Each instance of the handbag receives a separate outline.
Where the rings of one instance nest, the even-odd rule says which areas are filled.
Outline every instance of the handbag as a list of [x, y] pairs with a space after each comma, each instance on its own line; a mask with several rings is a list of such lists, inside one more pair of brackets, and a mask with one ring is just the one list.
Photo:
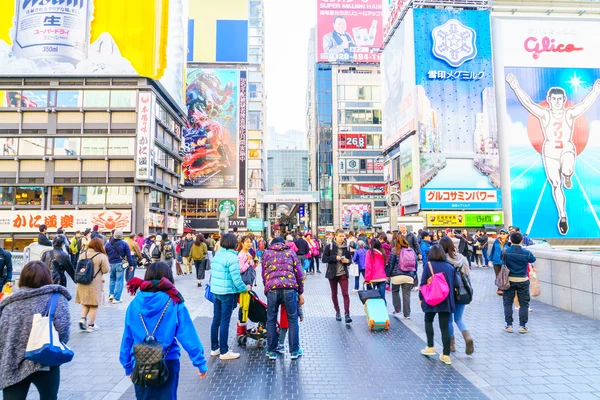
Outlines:
[[449, 294], [450, 290], [444, 274], [443, 272], [435, 273], [430, 262], [428, 262], [429, 270], [430, 268], [431, 275], [426, 284], [420, 287], [420, 291], [426, 303], [432, 307], [436, 306], [446, 300]]
[[365, 290], [364, 288], [365, 284], [363, 282], [363, 290], [359, 291], [358, 292], [359, 298], [364, 305], [368, 299], [377, 298], [381, 298], [381, 295], [378, 289], [369, 289]]
[[541, 295], [541, 287], [539, 279], [537, 277], [537, 272], [533, 264], [529, 264], [530, 274], [530, 292], [531, 296], [536, 297]]
[[183, 271], [181, 267], [181, 265], [179, 261], [175, 260], [176, 272], [178, 276], [179, 276], [183, 275]]
[[165, 361], [171, 346], [169, 346], [163, 354], [163, 344], [157, 341], [154, 335], [162, 320], [172, 300], [170, 297], [154, 329], [151, 334], [149, 333], [143, 317], [141, 313], [139, 315], [146, 334], [146, 336], [142, 342], [134, 345], [134, 354], [135, 364], [131, 378], [132, 382], [136, 385], [147, 387], [150, 386], [159, 386], [165, 383], [169, 377], [169, 371]]
[[32, 327], [29, 336], [25, 354], [25, 359], [48, 367], [59, 366], [72, 360], [74, 355], [73, 351], [60, 341], [59, 335], [54, 326], [53, 321], [60, 294], [58, 291], [52, 294], [45, 311], [43, 315], [34, 313]]
[[303, 269], [305, 272], [309, 270], [310, 266], [311, 259], [309, 254], [308, 257], [305, 257], [303, 263]]
[[212, 303], [214, 303], [214, 300], [213, 295], [211, 291], [211, 286], [210, 281], [211, 283], [212, 275], [211, 278], [207, 284], [205, 286], [205, 291], [204, 295], [205, 299]]
[[353, 263], [355, 264], [350, 265], [349, 269], [349, 273], [351, 276], [355, 276], [355, 277], [359, 276], [359, 268], [358, 264]]
[[473, 291], [471, 283], [468, 275], [462, 273], [457, 270], [455, 278], [458, 282], [459, 286], [455, 288], [455, 299], [457, 303], [464, 304], [470, 304], [473, 298]]
[[510, 271], [506, 265], [506, 253], [503, 249], [502, 254], [503, 264], [499, 273], [495, 281], [496, 286], [501, 290], [506, 290], [510, 289], [510, 285], [509, 276]]

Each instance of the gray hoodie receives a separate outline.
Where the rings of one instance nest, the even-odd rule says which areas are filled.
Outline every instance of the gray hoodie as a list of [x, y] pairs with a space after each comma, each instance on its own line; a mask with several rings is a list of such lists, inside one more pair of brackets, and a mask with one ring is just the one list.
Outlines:
[[40, 364], [24, 359], [34, 314], [44, 314], [51, 297], [53, 293], [58, 292], [62, 295], [59, 299], [53, 320], [55, 328], [61, 341], [66, 344], [70, 337], [70, 314], [68, 302], [72, 297], [66, 289], [58, 285], [47, 285], [37, 289], [23, 288], [4, 300], [0, 304], [0, 390], [18, 383], [44, 367]]

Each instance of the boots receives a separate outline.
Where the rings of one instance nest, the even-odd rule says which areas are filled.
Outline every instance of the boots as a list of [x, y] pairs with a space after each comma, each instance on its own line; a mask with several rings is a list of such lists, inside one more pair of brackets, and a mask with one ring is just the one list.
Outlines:
[[455, 337], [453, 336], [451, 336], [450, 341], [451, 339], [450, 344], [450, 351], [452, 352], [456, 352], [455, 341]]
[[468, 330], [466, 330], [462, 332], [465, 341], [466, 347], [466, 354], [469, 355], [473, 354], [474, 350], [474, 345], [473, 340]]

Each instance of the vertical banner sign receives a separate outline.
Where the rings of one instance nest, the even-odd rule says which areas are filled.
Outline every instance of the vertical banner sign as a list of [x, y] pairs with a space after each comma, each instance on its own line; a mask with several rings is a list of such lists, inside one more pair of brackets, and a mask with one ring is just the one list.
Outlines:
[[153, 132], [156, 122], [153, 116], [154, 101], [152, 92], [140, 92], [138, 100], [137, 118], [136, 169], [135, 178], [138, 180], [153, 180], [153, 162], [152, 157], [154, 145], [153, 138]]
[[492, 54], [489, 11], [432, 9], [420, 8], [414, 10], [415, 51], [416, 68], [417, 128], [420, 153], [421, 208], [426, 210], [463, 209], [495, 210], [501, 208], [497, 118], [492, 65]]
[[512, 223], [532, 237], [554, 239], [577, 239], [598, 238], [600, 234], [600, 192], [598, 184], [600, 177], [600, 87], [600, 32], [597, 27], [597, 21], [562, 18], [495, 18], [493, 23], [495, 67], [502, 137], [508, 145], [506, 157], [510, 172], [510, 181], [506, 180], [505, 190], [510, 190], [512, 206]]
[[238, 217], [246, 217], [246, 185], [247, 187], [246, 176], [247, 150], [246, 142], [247, 136], [247, 128], [246, 124], [247, 116], [247, 71], [240, 71], [240, 79], [239, 124], [239, 184], [238, 207]]

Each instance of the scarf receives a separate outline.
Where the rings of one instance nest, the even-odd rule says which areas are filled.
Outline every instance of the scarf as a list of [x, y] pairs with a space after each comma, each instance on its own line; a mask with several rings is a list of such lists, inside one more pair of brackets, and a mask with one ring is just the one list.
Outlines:
[[168, 294], [175, 303], [183, 303], [184, 301], [183, 297], [169, 280], [163, 277], [160, 281], [156, 280], [146, 281], [136, 277], [133, 277], [127, 284], [127, 290], [132, 296], [135, 295], [138, 289], [145, 292], [164, 292]]

